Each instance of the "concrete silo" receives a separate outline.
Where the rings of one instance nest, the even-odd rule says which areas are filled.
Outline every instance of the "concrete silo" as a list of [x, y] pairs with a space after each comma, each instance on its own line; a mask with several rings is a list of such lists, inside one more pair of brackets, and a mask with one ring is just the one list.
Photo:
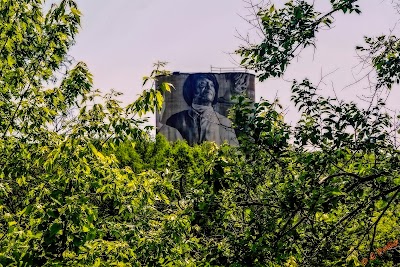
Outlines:
[[235, 133], [231, 126], [231, 121], [227, 118], [229, 109], [233, 103], [232, 96], [240, 94], [244, 94], [254, 101], [255, 99], [255, 75], [245, 72], [201, 73], [185, 73], [175, 72], [171, 75], [158, 77], [158, 84], [165, 82], [173, 84], [175, 88], [170, 94], [168, 93], [164, 96], [165, 100], [162, 111], [156, 114], [157, 126], [157, 132], [163, 134], [168, 140], [173, 141], [184, 139], [191, 145], [198, 144], [204, 141], [213, 141], [219, 145], [225, 142], [231, 145], [239, 145]]

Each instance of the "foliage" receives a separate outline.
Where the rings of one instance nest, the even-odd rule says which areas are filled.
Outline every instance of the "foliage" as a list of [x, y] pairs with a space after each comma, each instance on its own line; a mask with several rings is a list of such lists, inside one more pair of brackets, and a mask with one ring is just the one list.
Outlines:
[[[133, 251], [129, 249], [128, 238], [120, 240], [120, 236], [129, 236], [129, 242], [137, 242], [141, 235], [133, 228], [135, 221], [146, 221], [146, 216], [159, 218], [160, 214], [154, 208], [154, 202], [166, 202], [164, 190], [173, 190], [165, 178], [154, 172], [135, 173], [129, 168], [118, 168], [115, 156], [104, 156], [101, 150], [114, 147], [122, 140], [140, 139], [148, 135], [139, 126], [144, 121], [135, 117], [138, 113], [159, 108], [164, 92], [170, 90], [168, 83], [157, 89], [146, 90], [132, 106], [122, 107], [116, 97], [118, 93], [114, 92], [101, 96], [99, 92], [92, 89], [92, 77], [85, 64], [80, 62], [71, 68], [67, 53], [79, 28], [80, 14], [74, 1], [64, 0], [54, 5], [44, 15], [41, 0], [5, 1], [0, 2], [1, 22], [0, 54], [1, 82], [0, 165], [0, 266], [86, 265], [108, 264], [135, 260]], [[158, 229], [156, 224], [150, 224], [149, 228]], [[122, 217], [131, 223], [120, 223]], [[151, 78], [158, 73], [157, 68]]]
[[325, 13], [320, 12], [315, 10], [314, 5], [302, 0], [295, 1], [291, 0], [285, 3], [284, 8], [279, 9], [272, 5], [263, 6], [256, 10], [257, 22], [253, 25], [259, 30], [260, 34], [263, 38], [259, 44], [249, 43], [245, 46], [240, 47], [237, 52], [242, 58], [241, 64], [250, 69], [256, 71], [260, 80], [262, 81], [270, 77], [281, 77], [290, 63], [302, 49], [311, 46], [316, 46], [316, 34], [322, 29], [332, 27], [334, 14], [340, 12], [346, 13], [361, 12], [356, 0], [331, 0], [331, 10]]
[[[252, 103], [241, 95], [231, 112], [240, 142], [239, 148], [207, 143], [192, 148], [184, 142], [169, 143], [161, 136], [149, 137], [140, 115], [161, 108], [163, 94], [171, 90], [171, 85], [153, 86], [158, 74], [168, 74], [162, 70], [164, 63], [156, 64], [154, 72], [144, 79], [144, 85], [152, 83], [135, 102], [124, 108], [117, 99], [119, 93], [113, 91], [103, 96], [92, 88], [92, 77], [84, 62], [71, 67], [67, 54], [79, 27], [80, 13], [74, 1], [63, 0], [43, 14], [41, 0], [7, 1], [0, 1], [1, 24], [0, 49], [0, 115], [0, 250], [0, 266], [303, 266], [359, 266], [363, 264], [391, 266], [400, 260], [396, 248], [400, 231], [399, 225], [400, 159], [390, 131], [392, 118], [384, 112], [382, 100], [364, 110], [355, 104], [317, 96], [317, 87], [307, 80], [293, 82], [292, 99], [302, 116], [295, 129], [286, 124], [278, 101]], [[315, 34], [323, 24], [329, 26], [333, 12], [359, 12], [356, 1], [332, 1], [332, 12], [322, 15], [304, 1], [290, 2], [281, 11], [270, 7], [260, 11], [269, 40], [243, 56], [255, 61], [248, 66], [262, 72], [259, 77], [279, 76], [290, 62], [298, 45], [314, 45]], [[396, 49], [378, 38], [364, 48], [377, 70], [378, 83], [387, 86], [397, 80]], [[254, 54], [258, 48], [267, 49], [262, 54]]]
[[[280, 203], [279, 196], [292, 196], [287, 202], [293, 205], [281, 215], [285, 222], [282, 233], [277, 233], [279, 241], [289, 234], [289, 238], [281, 246], [291, 249], [289, 255], [301, 254], [294, 257], [304, 265], [343, 264], [339, 256], [347, 251], [347, 260], [356, 259], [356, 253], [364, 251], [364, 255], [373, 254], [377, 245], [398, 238], [398, 229], [395, 225], [399, 207], [398, 198], [399, 189], [398, 176], [398, 151], [392, 133], [398, 130], [392, 125], [393, 117], [385, 112], [385, 104], [383, 100], [375, 98], [377, 92], [392, 88], [393, 83], [398, 83], [398, 39], [394, 36], [382, 36], [375, 38], [365, 37], [366, 45], [356, 47], [364, 64], [369, 64], [376, 71], [376, 81], [371, 88], [374, 93], [368, 109], [359, 109], [355, 103], [349, 103], [332, 98], [324, 98], [316, 94], [318, 88], [307, 79], [300, 82], [294, 80], [292, 88], [292, 100], [303, 116], [290, 135], [291, 142], [281, 146], [284, 150], [276, 154], [270, 151], [271, 159], [285, 171], [294, 170], [287, 178], [278, 177], [290, 184], [291, 191], [279, 191], [283, 186], [272, 186], [276, 191], [277, 200], [270, 200], [266, 203]], [[255, 22], [250, 21], [262, 34], [262, 40], [257, 44], [248, 43], [237, 51], [243, 58], [242, 64], [258, 73], [261, 80], [282, 75], [293, 58], [297, 56], [303, 48], [316, 45], [315, 36], [322, 27], [332, 28], [333, 14], [340, 12], [362, 12], [355, 1], [331, 1], [332, 9], [325, 13], [315, 11], [314, 4], [304, 1], [288, 1], [280, 10], [271, 5], [263, 7], [252, 6], [257, 12]], [[261, 129], [255, 131], [255, 123], [245, 126], [258, 135], [251, 140], [259, 140], [258, 133], [265, 133]], [[287, 131], [283, 126], [279, 141], [286, 140]], [[239, 114], [240, 121], [246, 121], [248, 114]], [[250, 110], [251, 118], [255, 117], [260, 120], [254, 110]], [[277, 253], [276, 257], [287, 254], [287, 250]], [[258, 170], [264, 163], [258, 162], [254, 165]], [[266, 151], [271, 145], [256, 148]], [[374, 258], [369, 264], [377, 265]], [[286, 210], [280, 206], [276, 212]], [[270, 132], [271, 128], [267, 127], [265, 132]], [[281, 170], [277, 166], [270, 169]], [[250, 139], [245, 134], [245, 141]], [[294, 161], [294, 166], [287, 164]], [[257, 152], [246, 152], [252, 155]], [[256, 177], [264, 177], [258, 173]], [[251, 160], [248, 164], [255, 164]]]
[[376, 70], [377, 74], [377, 83], [376, 87], [379, 88], [384, 87], [391, 88], [394, 83], [399, 84], [400, 80], [399, 73], [399, 64], [400, 60], [399, 55], [400, 45], [400, 41], [397, 37], [392, 35], [388, 36], [383, 35], [376, 38], [365, 37], [365, 41], [367, 45], [367, 47], [360, 46], [356, 47], [360, 52], [365, 54], [361, 57], [367, 62], [371, 62]]

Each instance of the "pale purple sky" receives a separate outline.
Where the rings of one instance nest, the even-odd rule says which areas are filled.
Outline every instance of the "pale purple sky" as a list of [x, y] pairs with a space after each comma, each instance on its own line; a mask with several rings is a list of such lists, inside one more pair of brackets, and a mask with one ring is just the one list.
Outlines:
[[[123, 101], [127, 103], [132, 102], [141, 91], [142, 77], [149, 75], [155, 61], [168, 61], [168, 70], [186, 72], [202, 72], [210, 70], [210, 65], [220, 67], [235, 67], [230, 54], [242, 43], [236, 36], [236, 30], [244, 34], [251, 28], [239, 15], [246, 15], [245, 3], [241, 0], [96, 0], [76, 0], [83, 14], [82, 29], [70, 54], [78, 61], [85, 61], [94, 75], [95, 87], [106, 91], [112, 88], [124, 93]], [[363, 35], [374, 36], [388, 33], [400, 18], [394, 9], [390, 0], [360, 0], [362, 15], [337, 15], [334, 29], [317, 34], [317, 50], [308, 49], [290, 67], [284, 79], [288, 80], [308, 78], [317, 83], [320, 79], [321, 73], [326, 74], [337, 69], [334, 73], [326, 78], [326, 87], [322, 93], [332, 94], [332, 83], [339, 97], [357, 101], [356, 95], [367, 93], [361, 89], [365, 84], [357, 85], [341, 90], [347, 85], [352, 83], [357, 72], [353, 68], [358, 62], [354, 48], [363, 43]], [[273, 79], [256, 85], [256, 96], [271, 99], [277, 94], [284, 106], [291, 107], [288, 116], [290, 122], [295, 111], [289, 104], [291, 84], [280, 79]], [[400, 109], [398, 102], [400, 92], [392, 92], [391, 101], [393, 109]], [[329, 0], [317, 0], [322, 10], [329, 5]], [[400, 25], [393, 32], [399, 35]], [[279, 5], [285, 1], [275, 1]]]

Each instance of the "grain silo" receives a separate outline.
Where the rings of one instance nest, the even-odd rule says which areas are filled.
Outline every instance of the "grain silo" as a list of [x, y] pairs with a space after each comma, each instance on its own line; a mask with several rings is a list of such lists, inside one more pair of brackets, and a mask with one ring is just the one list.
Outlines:
[[172, 75], [158, 77], [158, 84], [165, 82], [171, 83], [175, 88], [170, 94], [168, 93], [164, 96], [165, 100], [162, 111], [156, 114], [157, 126], [157, 132], [163, 134], [169, 141], [185, 140], [191, 145], [198, 144], [204, 141], [213, 141], [219, 145], [226, 142], [231, 145], [239, 145], [235, 133], [231, 126], [231, 121], [227, 118], [229, 109], [233, 103], [232, 96], [240, 94], [244, 94], [254, 101], [255, 99], [255, 75], [247, 72], [221, 72], [197, 73], [189, 73], [173, 72]]

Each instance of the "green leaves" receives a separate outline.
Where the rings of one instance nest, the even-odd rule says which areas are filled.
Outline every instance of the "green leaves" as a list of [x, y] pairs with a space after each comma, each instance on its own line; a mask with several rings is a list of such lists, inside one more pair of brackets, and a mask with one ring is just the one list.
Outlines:
[[[160, 108], [163, 100], [162, 94], [171, 90], [171, 86], [166, 84], [144, 96], [144, 104], [130, 109], [122, 107], [117, 99], [120, 94], [114, 91], [103, 96], [92, 88], [92, 76], [84, 63], [79, 62], [73, 68], [67, 58], [67, 53], [78, 31], [81, 14], [74, 1], [64, 0], [52, 5], [47, 14], [42, 13], [42, 1], [29, 0], [25, 1], [0, 1], [0, 67], [1, 71], [0, 92], [1, 101], [0, 110], [0, 148], [0, 265], [44, 266], [49, 265], [93, 266], [94, 263], [103, 265], [118, 264], [128, 265], [136, 262], [135, 250], [140, 250], [135, 243], [144, 234], [132, 227], [136, 222], [154, 220], [161, 217], [157, 205], [170, 206], [175, 197], [168, 195], [172, 186], [159, 175], [149, 171], [139, 175], [124, 167], [119, 168], [113, 152], [120, 141], [139, 140], [147, 135], [138, 126], [143, 122], [132, 117], [153, 107]], [[159, 75], [166, 72], [158, 70], [151, 75]], [[109, 156], [103, 152], [109, 147]], [[150, 230], [155, 233], [157, 228]]]
[[159, 77], [171, 74], [163, 69], [167, 62], [159, 62], [155, 64], [156, 69], [152, 71], [151, 76], [143, 78], [143, 86], [145, 86], [148, 82], [152, 82], [150, 89], [144, 90], [134, 103], [128, 105], [127, 110], [135, 113], [140, 117], [149, 112], [154, 113], [157, 109], [157, 111], [161, 111], [165, 93], [169, 93], [174, 88], [172, 84], [164, 82], [159, 83], [158, 80]]
[[332, 9], [325, 13], [315, 10], [314, 5], [304, 1], [286, 1], [284, 7], [277, 9], [273, 4], [262, 7], [254, 6], [258, 11], [254, 20], [260, 22], [254, 24], [258, 31], [262, 39], [259, 43], [250, 43], [239, 48], [236, 52], [242, 57], [241, 64], [245, 67], [253, 70], [257, 73], [260, 80], [262, 81], [271, 77], [281, 77], [286, 70], [292, 59], [299, 55], [302, 49], [312, 46], [315, 47], [316, 35], [323, 27], [332, 28], [333, 14], [342, 11], [345, 13], [355, 12], [360, 13], [359, 7], [356, 0], [331, 0]]
[[59, 234], [62, 234], [62, 224], [58, 223], [53, 223], [50, 227], [50, 237], [52, 237]]
[[358, 14], [362, 13], [361, 12], [360, 8], [359, 10], [359, 5], [357, 4], [358, 0], [330, 0], [333, 10], [339, 10], [343, 12], [344, 13], [350, 13], [355, 12]]
[[316, 87], [308, 80], [306, 79], [299, 83], [295, 80], [292, 87], [293, 94], [291, 99], [303, 115], [299, 123], [295, 142], [299, 145], [304, 145], [308, 144], [324, 151], [332, 151], [345, 147], [355, 151], [367, 151], [372, 150], [378, 146], [387, 147], [392, 145], [387, 129], [391, 127], [391, 123], [390, 116], [382, 110], [385, 104], [380, 99], [376, 106], [372, 106], [367, 109], [359, 109], [356, 104], [352, 102], [348, 103], [332, 98], [324, 98], [316, 94]]
[[372, 65], [375, 70], [377, 74], [377, 80], [376, 89], [385, 88], [391, 89], [394, 84], [400, 84], [399, 68], [400, 58], [399, 54], [400, 50], [400, 41], [397, 37], [392, 35], [388, 36], [383, 35], [375, 38], [365, 37], [366, 47], [361, 46], [357, 46], [356, 49], [362, 53], [361, 58]]
[[286, 68], [294, 57], [296, 52], [299, 47], [305, 47], [314, 43], [314, 32], [318, 31], [319, 25], [318, 16], [322, 15], [318, 12], [314, 11], [313, 6], [304, 1], [299, 1], [295, 3], [290, 1], [285, 4], [284, 8], [277, 9], [273, 6], [258, 9], [257, 18], [260, 20], [260, 30], [264, 39], [258, 44], [240, 47], [236, 52], [242, 56], [241, 64], [256, 71], [259, 75], [261, 81], [271, 77], [280, 77], [284, 72]]
[[[172, 84], [162, 83], [164, 62], [156, 63], [154, 72], [143, 79], [146, 88], [135, 102], [125, 108], [117, 98], [122, 94], [113, 91], [104, 95], [93, 89], [93, 78], [84, 62], [64, 70], [67, 54], [79, 27], [80, 13], [74, 1], [64, 0], [52, 6], [47, 14], [42, 14], [41, 1], [0, 1], [0, 98], [0, 131], [0, 266], [150, 266], [159, 265], [182, 266], [328, 266], [360, 263], [354, 250], [361, 255], [374, 251], [376, 246], [398, 238], [400, 155], [394, 147], [389, 131], [391, 117], [384, 112], [382, 101], [364, 110], [353, 104], [319, 96], [316, 87], [308, 80], [293, 83], [292, 100], [303, 116], [295, 128], [285, 123], [283, 110], [278, 100], [253, 103], [240, 95], [229, 116], [234, 122], [241, 147], [217, 146], [213, 142], [191, 147], [184, 142], [170, 143], [161, 136], [151, 137], [142, 129], [143, 121], [139, 116], [161, 109], [164, 95], [173, 89]], [[298, 49], [314, 44], [316, 32], [323, 26], [331, 26], [333, 12], [359, 12], [355, 1], [332, 1], [332, 13], [321, 14], [305, 1], [288, 2], [281, 10], [273, 6], [259, 12], [267, 42], [242, 50], [244, 63], [260, 71], [264, 77], [281, 76]], [[378, 70], [392, 69], [389, 61], [396, 63], [396, 50], [386, 51], [374, 61]], [[380, 49], [385, 37], [370, 42]], [[55, 71], [61, 71], [64, 75], [55, 75]]]

